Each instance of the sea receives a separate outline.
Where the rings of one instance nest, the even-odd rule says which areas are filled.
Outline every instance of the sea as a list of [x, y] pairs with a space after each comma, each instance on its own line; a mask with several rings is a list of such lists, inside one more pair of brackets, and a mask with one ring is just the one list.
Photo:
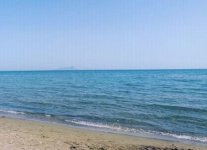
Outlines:
[[207, 70], [95, 70], [71, 70], [67, 71], [4, 71], [0, 72], [0, 115], [5, 116], [20, 117], [54, 123], [58, 123], [71, 126], [87, 128], [137, 136], [158, 137], [162, 139], [183, 140], [191, 142], [207, 144]]

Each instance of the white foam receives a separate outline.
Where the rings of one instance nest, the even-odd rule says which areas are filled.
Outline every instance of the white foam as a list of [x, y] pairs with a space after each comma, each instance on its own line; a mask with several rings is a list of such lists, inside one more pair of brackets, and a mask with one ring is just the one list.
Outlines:
[[52, 116], [47, 114], [45, 116], [49, 118]]
[[184, 135], [173, 134], [169, 133], [153, 131], [147, 131], [140, 129], [127, 128], [119, 126], [114, 125], [110, 125], [98, 123], [89, 122], [85, 121], [66, 120], [65, 121], [67, 122], [76, 124], [86, 126], [98, 128], [109, 129], [109, 130], [113, 130], [121, 132], [135, 133], [140, 134], [153, 135], [151, 136], [156, 135], [158, 135], [165, 136], [178, 139], [183, 140], [187, 140], [199, 142], [207, 143], [207, 137], [199, 137]]
[[202, 142], [207, 143], [207, 137], [199, 137], [184, 135], [179, 135], [175, 134], [165, 133], [161, 132], [161, 135], [168, 136], [170, 136], [174, 137], [178, 139], [188, 140]]
[[118, 126], [112, 126], [105, 124], [95, 123], [84, 121], [80, 121], [68, 120], [64, 120], [67, 122], [76, 124], [81, 125], [92, 127], [100, 128], [111, 129], [116, 130], [120, 130], [121, 132], [122, 128]]
[[12, 114], [22, 114], [22, 115], [26, 113], [22, 112], [21, 112], [9, 110], [0, 110], [0, 112]]

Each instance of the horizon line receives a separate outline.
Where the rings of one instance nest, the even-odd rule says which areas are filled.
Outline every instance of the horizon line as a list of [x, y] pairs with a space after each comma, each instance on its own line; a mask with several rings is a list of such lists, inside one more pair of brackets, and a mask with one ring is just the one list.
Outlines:
[[28, 70], [30, 69], [26, 70], [0, 70], [0, 72], [30, 72], [35, 71], [33, 72], [38, 71], [154, 71], [158, 70], [156, 71], [161, 70], [207, 70], [207, 68], [156, 68], [154, 69], [40, 69]]

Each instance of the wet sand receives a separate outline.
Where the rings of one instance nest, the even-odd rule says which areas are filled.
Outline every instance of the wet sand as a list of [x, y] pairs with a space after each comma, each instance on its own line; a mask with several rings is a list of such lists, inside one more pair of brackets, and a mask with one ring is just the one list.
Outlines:
[[0, 149], [3, 150], [192, 150], [207, 150], [207, 146], [184, 144], [178, 142], [174, 142], [137, 137], [108, 133], [84, 129], [74, 128], [66, 126], [54, 124], [32, 121], [2, 117], [0, 119]]

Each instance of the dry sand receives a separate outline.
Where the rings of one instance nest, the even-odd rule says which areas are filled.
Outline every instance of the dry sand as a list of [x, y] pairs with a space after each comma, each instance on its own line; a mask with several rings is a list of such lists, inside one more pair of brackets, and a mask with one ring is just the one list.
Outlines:
[[207, 146], [202, 146], [190, 145], [173, 142], [158, 140], [149, 139], [145, 138], [129, 136], [94, 131], [83, 129], [68, 127], [60, 125], [39, 122], [17, 119], [1, 117], [0, 120], [0, 150], [86, 150], [95, 150], [93, 149], [102, 150], [160, 150], [178, 150], [182, 149], [189, 150], [187, 149], [200, 150], [207, 150]]

